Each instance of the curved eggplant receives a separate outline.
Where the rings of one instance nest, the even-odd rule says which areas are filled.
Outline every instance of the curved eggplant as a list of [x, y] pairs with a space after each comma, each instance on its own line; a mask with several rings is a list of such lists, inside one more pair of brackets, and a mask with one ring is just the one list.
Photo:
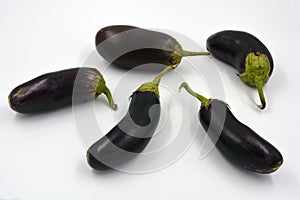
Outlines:
[[211, 54], [214, 57], [234, 67], [239, 73], [238, 75], [244, 83], [252, 87], [257, 87], [261, 102], [261, 105], [257, 105], [260, 109], [264, 109], [266, 107], [266, 103], [262, 87], [269, 79], [273, 71], [273, 59], [269, 51], [265, 45], [258, 39], [254, 36], [246, 32], [238, 31], [227, 30], [216, 33], [210, 36], [207, 40], [207, 49]]
[[169, 66], [162, 70], [152, 82], [148, 82], [142, 85], [132, 94], [129, 109], [127, 113], [119, 123], [109, 131], [106, 135], [89, 147], [86, 155], [88, 164], [94, 169], [99, 170], [103, 170], [117, 168], [138, 154], [146, 147], [155, 131], [159, 121], [160, 115], [160, 104], [158, 86], [161, 78], [168, 70], [175, 68], [175, 66]]
[[[25, 114], [57, 109], [72, 104], [72, 101], [78, 103], [95, 99], [98, 96], [102, 93], [106, 95], [111, 107], [115, 110], [118, 106], [113, 101], [111, 94], [108, 88], [106, 87], [104, 79], [100, 72], [94, 68], [83, 67], [81, 68], [73, 68], [45, 74], [40, 76], [20, 85], [14, 89], [13, 89], [8, 98], [9, 104], [14, 111]], [[72, 93], [76, 90], [76, 94]]]
[[[196, 93], [189, 88], [188, 84], [184, 82], [181, 84], [180, 89], [183, 87], [192, 95], [201, 101], [201, 107], [198, 116], [202, 126], [212, 139], [218, 139], [216, 142], [216, 146], [224, 156], [234, 163], [248, 170], [265, 174], [274, 172], [283, 164], [283, 158], [280, 152], [275, 147], [260, 136], [247, 126], [235, 118], [225, 102], [215, 99], [208, 99]], [[212, 118], [215, 121], [211, 121]]]
[[177, 65], [181, 62], [181, 58], [185, 56], [206, 55], [210, 54], [206, 52], [191, 52], [183, 50], [180, 44], [171, 36], [163, 33], [140, 28], [132, 26], [120, 25], [115, 25], [102, 28], [102, 29], [97, 32], [95, 42], [98, 53], [106, 60], [111, 63], [122, 68], [131, 69], [142, 64], [155, 63], [166, 66], [171, 65]]

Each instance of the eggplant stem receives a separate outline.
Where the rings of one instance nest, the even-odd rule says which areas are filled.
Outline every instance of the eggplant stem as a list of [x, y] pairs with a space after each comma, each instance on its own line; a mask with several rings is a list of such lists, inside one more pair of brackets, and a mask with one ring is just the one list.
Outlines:
[[141, 85], [135, 92], [151, 92], [157, 95], [158, 99], [159, 97], [159, 92], [158, 87], [161, 79], [163, 75], [165, 75], [169, 70], [174, 69], [179, 65], [177, 64], [173, 65], [170, 65], [166, 67], [155, 77], [153, 81], [149, 82], [147, 82]]
[[154, 79], [152, 82], [156, 84], [159, 84], [162, 77], [164, 75], [169, 71], [172, 69], [174, 69], [179, 65], [177, 64], [175, 65], [170, 65], [166, 67], [160, 72], [159, 73]]
[[266, 101], [264, 95], [263, 89], [263, 85], [261, 84], [262, 85], [258, 85], [257, 88], [259, 96], [261, 103], [260, 105], [256, 105], [262, 110], [266, 107]]
[[201, 55], [210, 56], [211, 55], [210, 52], [194, 52], [183, 50], [181, 51], [181, 55], [182, 57], [191, 56], [197, 56]]
[[201, 103], [201, 107], [203, 107], [208, 108], [210, 104], [212, 99], [209, 99], [193, 91], [186, 82], [185, 82], [181, 83], [181, 84], [179, 88], [179, 93], [183, 87], [184, 88], [185, 88], [187, 92], [198, 99]]
[[96, 96], [98, 96], [102, 93], [104, 93], [106, 96], [110, 106], [113, 110], [117, 110], [117, 104], [114, 103], [110, 90], [108, 89], [106, 85], [103, 86], [105, 87], [103, 87], [101, 92], [99, 93], [97, 90]]

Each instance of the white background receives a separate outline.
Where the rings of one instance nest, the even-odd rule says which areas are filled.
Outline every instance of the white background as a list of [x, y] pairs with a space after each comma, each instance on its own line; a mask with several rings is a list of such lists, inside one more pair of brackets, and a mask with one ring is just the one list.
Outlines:
[[[1, 40], [0, 51], [1, 64], [0, 85], [0, 199], [121, 199], [183, 199], [299, 199], [299, 165], [299, 131], [298, 126], [300, 109], [299, 80], [300, 8], [299, 1], [224, 1], [220, 0], [174, 1], [161, 0], [145, 1], [88, 1], [65, 0], [57, 1], [30, 0], [24, 1], [0, 0], [0, 36]], [[259, 111], [248, 96], [256, 93], [243, 85], [236, 75], [234, 70], [226, 65], [216, 61], [217, 67], [223, 83], [226, 102], [230, 105], [235, 116], [251, 127], [277, 147], [284, 155], [284, 164], [278, 171], [270, 175], [257, 175], [235, 167], [226, 161], [215, 148], [204, 160], [199, 160], [198, 155], [200, 149], [197, 140], [178, 161], [163, 169], [152, 173], [140, 174], [131, 174], [119, 172], [96, 173], [85, 162], [85, 148], [82, 144], [76, 131], [71, 107], [45, 114], [26, 116], [15, 113], [8, 107], [7, 98], [10, 91], [18, 85], [43, 73], [67, 68], [80, 66], [94, 49], [94, 38], [97, 31], [106, 25], [127, 24], [147, 28], [157, 28], [173, 30], [187, 36], [198, 43], [204, 50], [206, 38], [216, 32], [226, 29], [232, 29], [248, 31], [263, 41], [272, 53], [275, 63], [274, 73], [268, 83], [264, 88], [268, 104], [266, 110]], [[100, 97], [96, 107], [104, 116], [111, 112], [108, 108], [104, 97]], [[189, 82], [195, 90], [208, 92], [194, 80]], [[193, 114], [197, 113], [199, 103], [195, 100], [193, 105], [181, 108], [195, 110]], [[116, 84], [113, 75], [107, 79], [107, 84], [113, 88]], [[107, 119], [106, 132], [113, 126], [112, 120]], [[127, 97], [116, 96], [116, 103], [128, 97], [129, 92]], [[186, 69], [180, 68], [185, 74], [190, 72]], [[181, 93], [186, 98], [192, 98], [185, 93]], [[126, 110], [127, 103], [120, 110]], [[190, 58], [191, 62], [199, 58]], [[97, 66], [102, 70], [105, 66]]]

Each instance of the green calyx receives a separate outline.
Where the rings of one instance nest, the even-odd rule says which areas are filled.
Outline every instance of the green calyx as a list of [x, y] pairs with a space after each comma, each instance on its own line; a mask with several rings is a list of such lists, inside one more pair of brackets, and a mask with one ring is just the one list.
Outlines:
[[174, 50], [170, 57], [170, 63], [173, 65], [178, 65], [181, 61], [182, 57], [181, 52], [182, 52], [182, 48], [180, 44], [178, 43], [174, 48]]
[[157, 95], [158, 99], [159, 97], [159, 92], [158, 87], [161, 79], [163, 75], [165, 75], [169, 70], [174, 69], [179, 65], [177, 63], [176, 65], [172, 65], [168, 66], [161, 71], [154, 79], [153, 81], [149, 82], [147, 82], [141, 85], [134, 93], [137, 92], [151, 92]]
[[258, 105], [259, 108], [264, 109], [266, 105], [265, 97], [264, 96], [262, 87], [269, 79], [269, 75], [271, 68], [270, 63], [268, 57], [264, 54], [259, 52], [255, 53], [251, 52], [246, 56], [245, 65], [245, 72], [238, 75], [244, 83], [245, 83], [250, 86], [255, 87], [258, 89], [259, 97], [260, 95], [261, 105]]
[[151, 92], [157, 95], [158, 99], [159, 97], [159, 92], [158, 87], [159, 83], [149, 82], [143, 84], [134, 92]]
[[96, 95], [94, 96], [98, 97], [100, 94], [104, 93], [106, 96], [108, 100], [110, 106], [113, 110], [117, 110], [117, 104], [114, 103], [110, 90], [108, 89], [105, 83], [105, 81], [102, 75], [101, 77], [100, 75], [99, 79], [96, 89]]
[[187, 92], [198, 99], [201, 103], [201, 108], [204, 107], [207, 111], [213, 99], [209, 98], [207, 98], [193, 91], [186, 82], [184, 82], [180, 85], [179, 89], [179, 93], [183, 87], [184, 88], [185, 88]]
[[245, 72], [241, 74], [239, 74], [239, 77], [247, 84], [254, 87], [257, 87], [257, 85], [265, 84], [268, 81], [271, 68], [270, 67], [270, 63], [268, 58], [265, 54], [259, 53], [256, 54], [252, 52], [247, 55], [245, 63]]

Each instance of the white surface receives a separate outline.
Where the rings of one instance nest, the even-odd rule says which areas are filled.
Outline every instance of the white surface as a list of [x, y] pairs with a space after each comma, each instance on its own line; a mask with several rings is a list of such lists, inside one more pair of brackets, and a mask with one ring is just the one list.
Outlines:
[[[77, 1], [73, 0], [51, 1], [1, 1], [0, 14], [1, 39], [0, 54], [1, 61], [0, 86], [0, 199], [121, 199], [185, 199], [299, 199], [299, 131], [298, 127], [300, 110], [299, 75], [300, 17], [299, 12], [300, 8], [299, 1], [223, 1], [219, 0], [195, 1], [105, 1]], [[234, 29], [248, 31], [262, 40], [270, 50], [275, 61], [275, 69], [269, 83], [264, 87], [268, 103], [267, 109], [261, 112], [253, 104], [246, 93], [250, 91], [251, 95], [256, 93], [243, 85], [237, 78], [233, 69], [216, 61], [225, 91], [225, 100], [231, 105], [232, 111], [237, 117], [275, 145], [284, 155], [284, 165], [273, 175], [258, 175], [241, 170], [231, 165], [215, 150], [203, 160], [198, 159], [201, 141], [197, 140], [177, 162], [157, 172], [136, 175], [117, 172], [99, 174], [90, 169], [85, 160], [85, 148], [81, 143], [75, 128], [71, 107], [41, 115], [27, 116], [20, 115], [9, 109], [7, 102], [7, 96], [14, 87], [38, 75], [48, 72], [82, 65], [87, 57], [94, 49], [94, 37], [99, 28], [113, 24], [128, 24], [143, 27], [169, 29], [185, 35], [197, 42], [204, 49], [207, 36], [224, 29]], [[101, 97], [97, 102], [97, 117], [108, 116], [111, 111], [107, 108], [105, 99]], [[188, 81], [195, 90], [208, 94], [206, 89], [193, 79]], [[113, 75], [107, 78], [108, 86], [115, 85]], [[182, 109], [198, 110], [194, 103]], [[188, 61], [201, 63], [201, 58], [192, 58]], [[116, 95], [115, 102], [123, 102], [122, 97]], [[107, 118], [106, 131], [113, 121]], [[182, 73], [189, 73], [188, 69], [181, 68]], [[127, 105], [122, 104], [121, 111], [125, 111]], [[179, 95], [190, 98], [185, 92]]]

